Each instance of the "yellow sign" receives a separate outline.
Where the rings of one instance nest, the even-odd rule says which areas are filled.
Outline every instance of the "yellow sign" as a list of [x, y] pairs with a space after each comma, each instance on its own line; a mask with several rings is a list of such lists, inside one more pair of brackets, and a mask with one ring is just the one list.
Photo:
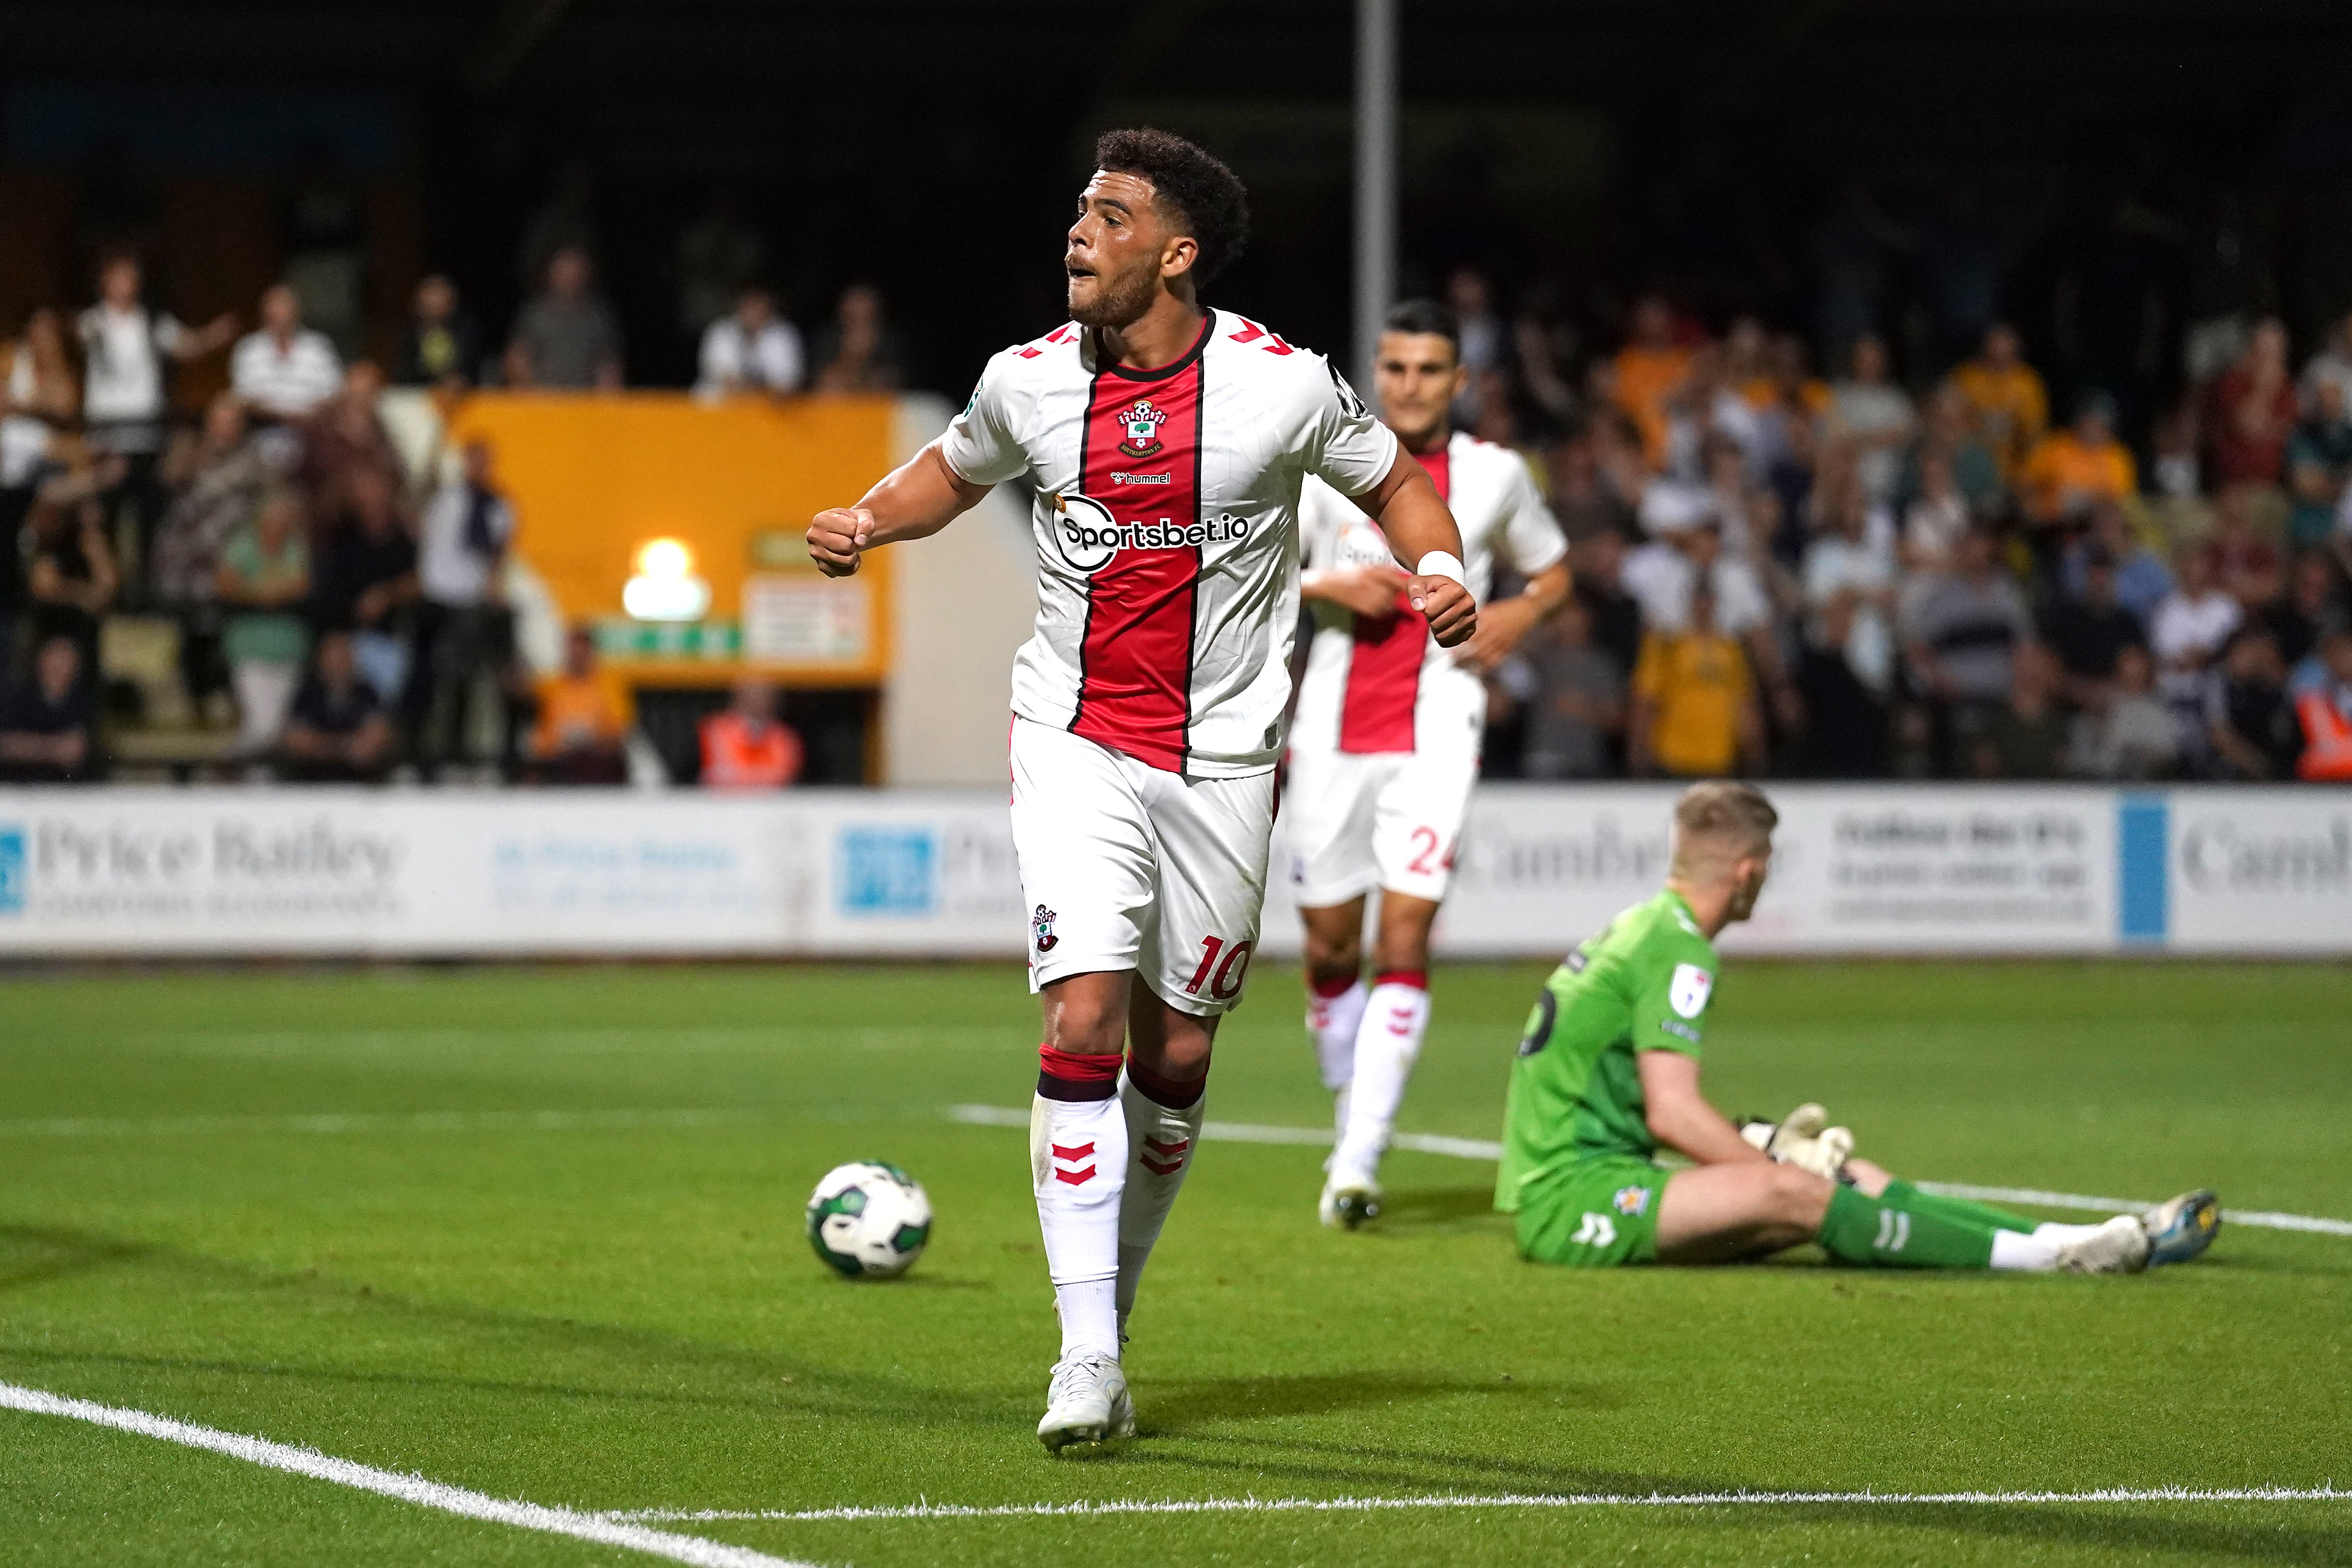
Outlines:
[[517, 552], [545, 583], [567, 619], [600, 622], [633, 617], [646, 634], [628, 640], [643, 652], [615, 651], [632, 680], [645, 684], [719, 685], [747, 668], [797, 685], [878, 685], [889, 666], [888, 551], [868, 558], [856, 577], [834, 583], [807, 571], [798, 541], [816, 510], [853, 503], [892, 465], [892, 403], [886, 398], [772, 400], [747, 398], [714, 404], [667, 392], [592, 395], [490, 392], [468, 398], [452, 416], [452, 441], [488, 438], [518, 515]]

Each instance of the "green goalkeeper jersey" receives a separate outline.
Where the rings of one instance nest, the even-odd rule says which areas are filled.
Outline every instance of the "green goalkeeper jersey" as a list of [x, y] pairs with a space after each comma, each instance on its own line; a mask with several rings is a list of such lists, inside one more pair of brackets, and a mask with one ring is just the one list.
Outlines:
[[1516, 1213], [1525, 1188], [1577, 1162], [1607, 1157], [1649, 1159], [1658, 1145], [1648, 1129], [1635, 1053], [1659, 1048], [1697, 1057], [1719, 960], [1681, 895], [1668, 889], [1622, 915], [1576, 948], [1549, 979], [1528, 1019], [1512, 1071], [1496, 1207]]

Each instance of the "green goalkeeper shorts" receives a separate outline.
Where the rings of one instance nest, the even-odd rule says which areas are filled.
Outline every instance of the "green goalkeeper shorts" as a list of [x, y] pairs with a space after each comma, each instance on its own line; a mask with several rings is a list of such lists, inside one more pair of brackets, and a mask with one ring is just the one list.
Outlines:
[[1655, 1260], [1657, 1215], [1669, 1172], [1646, 1160], [1629, 1157], [1602, 1157], [1577, 1163], [1523, 1190], [1516, 1226], [1520, 1252], [1529, 1260], [1579, 1267], [1607, 1267]]

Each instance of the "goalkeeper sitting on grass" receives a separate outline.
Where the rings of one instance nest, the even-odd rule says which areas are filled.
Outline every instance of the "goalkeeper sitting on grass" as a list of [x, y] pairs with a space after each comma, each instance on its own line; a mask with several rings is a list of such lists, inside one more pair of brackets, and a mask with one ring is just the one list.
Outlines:
[[[1699, 1092], [1701, 1038], [1718, 964], [1710, 939], [1750, 913], [1767, 876], [1777, 812], [1759, 790], [1740, 783], [1696, 784], [1677, 802], [1671, 870], [1664, 890], [1583, 943], [1550, 977], [1529, 1019], [1512, 1073], [1496, 1207], [1517, 1215], [1518, 1247], [1528, 1260], [1580, 1266], [1724, 1263], [1760, 1258], [1810, 1240], [1851, 1264], [2126, 1273], [2198, 1256], [2219, 1227], [2219, 1206], [2210, 1191], [2183, 1195], [2144, 1217], [2120, 1216], [2097, 1225], [2037, 1224], [1979, 1204], [1927, 1194], [1851, 1155], [1853, 1136], [1809, 1104], [1782, 1123], [1734, 1126]], [[1652, 1159], [1662, 1144], [1690, 1158], [1696, 1167], [1669, 1172]]]

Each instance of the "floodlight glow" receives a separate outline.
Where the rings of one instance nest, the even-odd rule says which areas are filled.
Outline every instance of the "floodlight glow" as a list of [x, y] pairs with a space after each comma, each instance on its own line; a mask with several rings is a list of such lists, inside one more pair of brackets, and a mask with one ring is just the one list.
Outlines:
[[635, 555], [635, 573], [624, 584], [623, 607], [632, 618], [643, 621], [687, 622], [699, 620], [709, 609], [712, 595], [708, 582], [693, 573], [693, 553], [682, 540], [660, 537], [644, 543]]

